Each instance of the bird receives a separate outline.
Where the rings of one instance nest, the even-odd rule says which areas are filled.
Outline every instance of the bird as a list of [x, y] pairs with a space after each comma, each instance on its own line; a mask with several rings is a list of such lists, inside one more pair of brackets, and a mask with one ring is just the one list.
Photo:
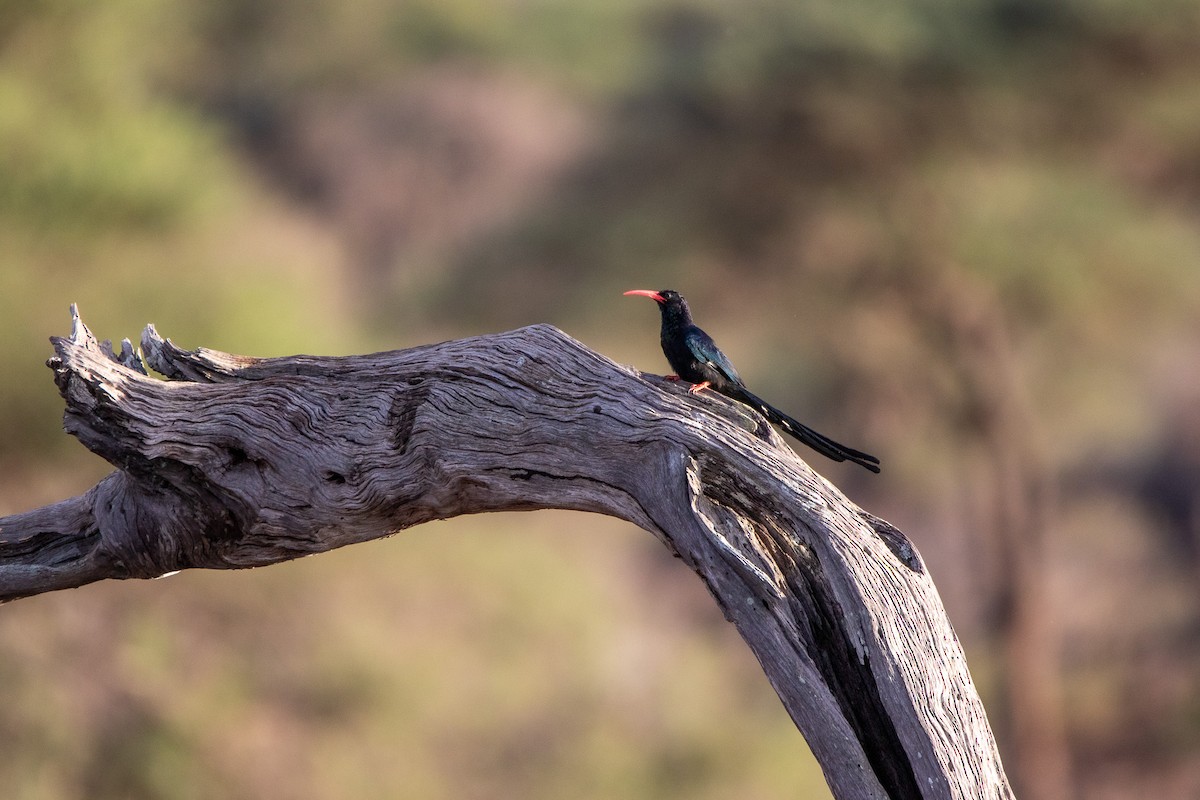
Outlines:
[[875, 473], [880, 473], [879, 458], [838, 443], [795, 420], [750, 391], [728, 358], [709, 335], [694, 323], [687, 301], [679, 292], [669, 289], [657, 290], [629, 290], [623, 294], [648, 297], [658, 304], [661, 314], [661, 345], [667, 361], [681, 379], [692, 384], [689, 393], [710, 389], [752, 407], [800, 442], [837, 462], [850, 461]]

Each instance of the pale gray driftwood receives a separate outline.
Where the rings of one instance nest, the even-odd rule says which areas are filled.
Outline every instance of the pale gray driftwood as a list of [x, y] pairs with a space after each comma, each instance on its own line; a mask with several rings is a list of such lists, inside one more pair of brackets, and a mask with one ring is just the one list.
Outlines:
[[501, 334], [365, 356], [254, 359], [207, 350], [183, 351], [148, 327], [141, 342], [146, 363], [169, 380], [148, 378], [131, 346], [117, 354], [94, 339], [75, 313], [72, 337], [53, 339], [56, 355], [49, 363], [66, 404], [65, 428], [119, 469], [82, 496], [0, 520], [0, 598], [7, 600], [110, 578], [151, 578], [180, 569], [260, 566], [383, 536], [426, 521], [485, 511], [550, 508], [592, 511], [619, 517], [652, 532], [698, 574], [749, 645], [819, 761], [836, 798], [1008, 798], [1012, 795], [961, 648], [921, 558], [898, 530], [861, 510], [811, 470], [754, 411], [712, 393], [690, 397], [684, 388], [615, 364], [552, 327], [540, 325]]

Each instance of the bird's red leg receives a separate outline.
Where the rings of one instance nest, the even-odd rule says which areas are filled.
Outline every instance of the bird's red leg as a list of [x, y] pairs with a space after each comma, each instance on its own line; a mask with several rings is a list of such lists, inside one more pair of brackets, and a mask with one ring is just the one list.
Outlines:
[[707, 388], [711, 385], [709, 381], [705, 381], [700, 383], [692, 385], [689, 389], [689, 394], [695, 394]]
[[674, 374], [663, 376], [666, 380], [674, 382], [681, 380], [679, 376]]

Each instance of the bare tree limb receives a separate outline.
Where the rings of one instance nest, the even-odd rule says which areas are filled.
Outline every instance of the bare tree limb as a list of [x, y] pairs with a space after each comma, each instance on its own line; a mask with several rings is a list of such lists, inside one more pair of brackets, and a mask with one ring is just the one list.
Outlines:
[[824, 770], [837, 798], [1010, 798], [1011, 794], [983, 708], [938, 594], [918, 554], [900, 531], [856, 507], [803, 462], [755, 412], [716, 395], [688, 396], [684, 389], [613, 363], [549, 325], [369, 356], [253, 359], [207, 350], [183, 351], [148, 327], [141, 342], [146, 364], [169, 380], [148, 378], [130, 346], [118, 354], [96, 341], [74, 312], [72, 337], [55, 339], [51, 368], [66, 405], [66, 430], [119, 469], [85, 494], [45, 508], [0, 519], [0, 601], [109, 578], [151, 578], [179, 569], [256, 567], [379, 537], [431, 520], [484, 511], [550, 508], [594, 511], [625, 519], [653, 533], [697, 573], [751, 648]]

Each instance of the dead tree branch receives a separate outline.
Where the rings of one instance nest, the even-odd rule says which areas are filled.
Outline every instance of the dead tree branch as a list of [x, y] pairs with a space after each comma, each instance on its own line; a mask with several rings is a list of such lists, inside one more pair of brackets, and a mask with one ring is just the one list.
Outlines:
[[366, 356], [253, 359], [202, 349], [184, 352], [148, 326], [141, 341], [146, 363], [169, 380], [149, 378], [128, 344], [119, 355], [95, 339], [75, 314], [72, 336], [53, 339], [56, 355], [49, 363], [66, 404], [65, 429], [119, 469], [82, 496], [0, 520], [0, 601], [82, 585], [105, 578], [153, 578], [180, 569], [261, 566], [384, 536], [423, 522], [483, 511], [553, 508], [593, 511], [627, 520], [653, 533], [699, 575], [753, 651], [820, 763], [837, 798], [1010, 798], [1010, 791], [981, 702], [968, 673], [962, 650], [920, 557], [899, 530], [859, 509], [805, 464], [756, 413], [714, 394], [690, 397], [683, 388], [613, 363], [550, 326]]

